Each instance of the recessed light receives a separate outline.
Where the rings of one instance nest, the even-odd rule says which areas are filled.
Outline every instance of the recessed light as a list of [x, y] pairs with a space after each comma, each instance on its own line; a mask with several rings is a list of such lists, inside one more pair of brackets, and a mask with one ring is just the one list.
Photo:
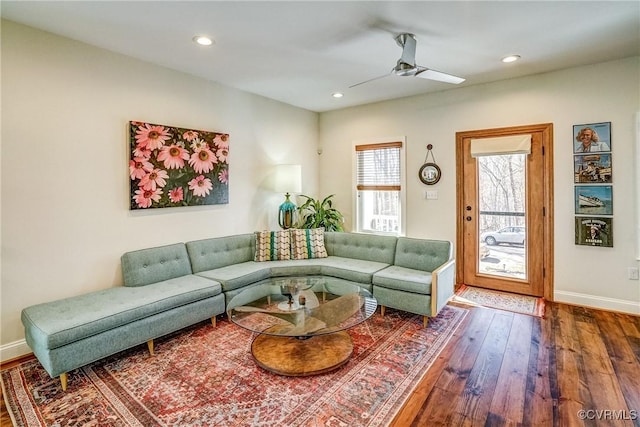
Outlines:
[[199, 35], [193, 37], [193, 41], [199, 45], [208, 46], [213, 44], [213, 40], [209, 38], [210, 37]]
[[337, 92], [336, 92], [331, 95], [335, 98], [340, 98], [344, 96], [343, 93]]
[[520, 59], [521, 58], [520, 55], [510, 55], [505, 57], [504, 57], [500, 60], [504, 63], [509, 63], [514, 62]]

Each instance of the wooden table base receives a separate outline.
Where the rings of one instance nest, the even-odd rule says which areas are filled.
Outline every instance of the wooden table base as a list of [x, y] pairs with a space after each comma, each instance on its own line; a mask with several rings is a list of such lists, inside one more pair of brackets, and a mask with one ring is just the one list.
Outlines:
[[257, 364], [263, 368], [274, 373], [287, 376], [305, 376], [321, 374], [338, 368], [347, 362], [353, 351], [353, 342], [349, 334], [343, 331], [330, 334], [315, 336], [305, 339], [299, 339], [295, 337], [287, 337], [267, 335], [257, 335], [252, 344], [252, 354]]

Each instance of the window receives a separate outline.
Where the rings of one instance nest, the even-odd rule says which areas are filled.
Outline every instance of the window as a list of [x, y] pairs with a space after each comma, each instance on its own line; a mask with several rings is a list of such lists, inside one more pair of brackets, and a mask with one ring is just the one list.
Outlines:
[[387, 142], [387, 143], [355, 145], [356, 170], [356, 231], [374, 233], [400, 235], [402, 230], [402, 185], [402, 142]]

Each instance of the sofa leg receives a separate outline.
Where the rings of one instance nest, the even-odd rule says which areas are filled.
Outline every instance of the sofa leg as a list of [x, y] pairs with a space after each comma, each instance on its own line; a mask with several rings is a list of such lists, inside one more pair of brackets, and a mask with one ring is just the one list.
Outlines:
[[154, 356], [155, 355], [154, 350], [154, 343], [153, 339], [147, 341], [147, 344], [150, 355]]
[[385, 313], [385, 306], [382, 305], [380, 306], [381, 310], [381, 317], [384, 317]]
[[212, 317], [211, 318], [211, 322], [213, 327], [215, 328], [216, 326], [216, 317], [214, 316]]
[[63, 372], [65, 373], [60, 374], [59, 378], [60, 378], [62, 390], [66, 392], [67, 386], [68, 375], [67, 372]]
[[424, 328], [427, 328], [428, 322], [428, 316], [423, 316], [423, 324]]

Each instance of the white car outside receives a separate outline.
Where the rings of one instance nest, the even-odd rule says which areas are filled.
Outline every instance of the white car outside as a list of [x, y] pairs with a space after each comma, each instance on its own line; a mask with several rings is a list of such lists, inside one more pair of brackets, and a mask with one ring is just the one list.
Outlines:
[[525, 231], [525, 227], [518, 226], [509, 227], [505, 227], [497, 231], [487, 232], [481, 234], [480, 240], [491, 246], [501, 243], [524, 245], [526, 235]]

